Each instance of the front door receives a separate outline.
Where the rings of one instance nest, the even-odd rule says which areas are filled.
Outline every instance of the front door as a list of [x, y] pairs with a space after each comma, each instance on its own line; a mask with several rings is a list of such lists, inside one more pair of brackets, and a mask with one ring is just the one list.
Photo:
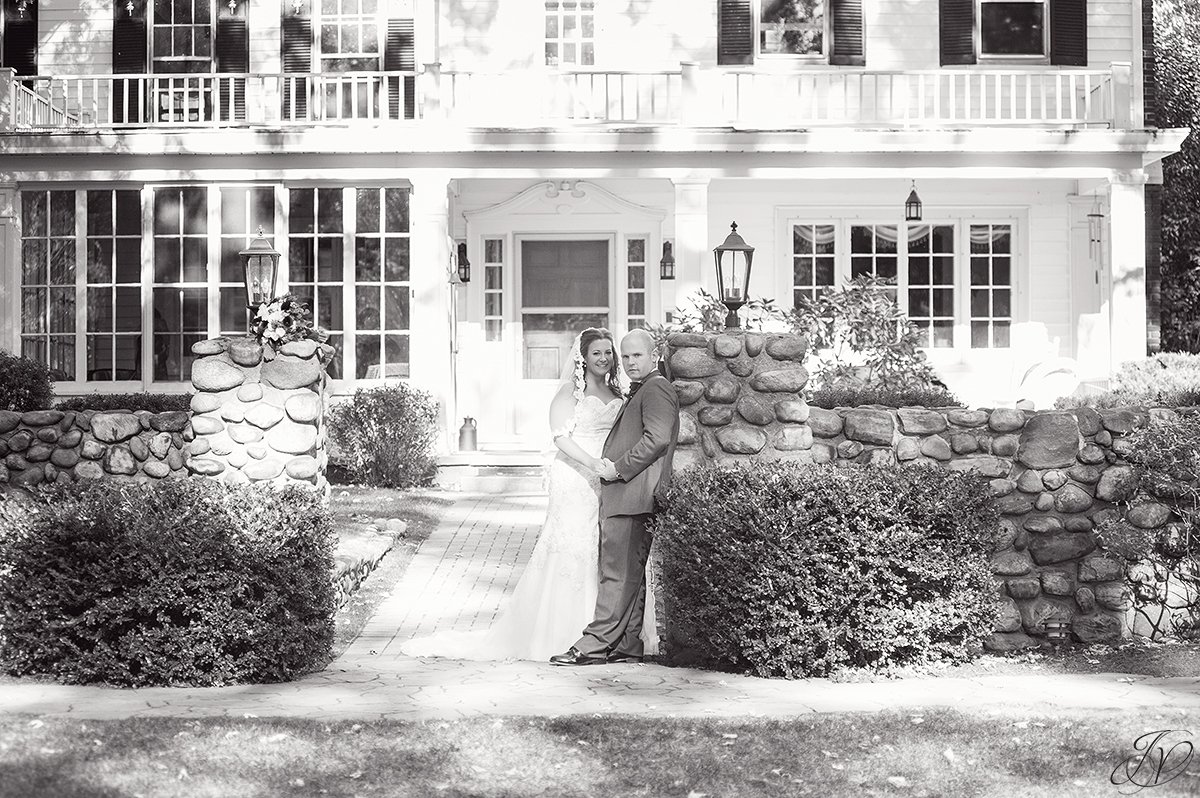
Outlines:
[[519, 353], [520, 378], [514, 388], [514, 431], [521, 439], [541, 442], [549, 439], [548, 410], [565, 366], [574, 357], [571, 349], [575, 336], [586, 327], [610, 327], [612, 302], [611, 257], [610, 239], [606, 238], [589, 240], [558, 240], [524, 239], [519, 241], [518, 273]]

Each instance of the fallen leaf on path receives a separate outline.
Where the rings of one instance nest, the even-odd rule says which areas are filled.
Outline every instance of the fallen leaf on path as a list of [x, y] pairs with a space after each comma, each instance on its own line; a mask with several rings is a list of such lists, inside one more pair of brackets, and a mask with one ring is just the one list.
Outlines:
[[909, 780], [902, 776], [893, 776], [887, 777], [886, 781], [891, 785], [897, 788], [906, 788], [910, 786]]

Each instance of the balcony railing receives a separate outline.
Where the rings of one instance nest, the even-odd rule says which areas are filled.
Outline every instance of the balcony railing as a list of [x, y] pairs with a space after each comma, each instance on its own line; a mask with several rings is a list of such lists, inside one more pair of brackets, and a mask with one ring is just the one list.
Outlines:
[[530, 128], [573, 125], [723, 127], [801, 129], [818, 127], [901, 128], [997, 126], [1128, 128], [1132, 119], [1129, 64], [1114, 64], [1109, 70], [977, 70], [872, 71], [825, 69], [793, 73], [706, 69], [684, 63], [678, 71], [652, 72], [588, 71], [530, 71], [501, 74], [442, 72], [435, 64], [418, 71], [247, 75], [222, 73], [173, 75], [136, 74], [16, 77], [12, 70], [0, 69], [0, 131], [92, 130], [210, 127], [373, 125], [393, 123], [446, 122], [463, 126]]

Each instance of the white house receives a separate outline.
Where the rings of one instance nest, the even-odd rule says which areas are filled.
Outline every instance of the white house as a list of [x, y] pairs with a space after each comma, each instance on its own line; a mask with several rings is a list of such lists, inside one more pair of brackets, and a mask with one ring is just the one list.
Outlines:
[[[4, 0], [0, 107], [0, 346], [49, 362], [61, 393], [185, 390], [195, 340], [246, 328], [238, 253], [261, 226], [281, 255], [280, 288], [308, 297], [341, 350], [333, 372], [339, 393], [401, 377], [436, 393], [446, 408], [447, 438], [461, 416], [475, 416], [484, 445], [520, 446], [543, 434], [547, 395], [576, 329], [602, 323], [617, 332], [659, 321], [696, 287], [716, 287], [712, 253], [734, 223], [756, 251], [750, 293], [782, 303], [865, 272], [895, 277], [900, 304], [927, 335], [929, 355], [950, 387], [975, 404], [1009, 401], [1028, 366], [1053, 357], [1075, 358], [1082, 377], [1100, 380], [1147, 350], [1147, 183], [1188, 132], [1152, 128], [1145, 115], [1149, 0], [166, 0]], [[904, 201], [914, 187], [924, 205], [921, 221], [905, 221]], [[675, 280], [661, 279], [660, 262], [669, 243], [677, 263]], [[470, 282], [454, 278], [460, 251], [470, 264]]]

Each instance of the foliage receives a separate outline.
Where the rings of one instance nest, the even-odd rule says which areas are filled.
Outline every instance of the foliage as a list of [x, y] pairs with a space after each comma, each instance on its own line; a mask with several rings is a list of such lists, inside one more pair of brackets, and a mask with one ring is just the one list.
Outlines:
[[81, 411], [86, 410], [105, 411], [122, 410], [139, 411], [143, 410], [155, 413], [190, 410], [191, 393], [147, 393], [107, 394], [97, 393], [69, 397], [61, 400], [56, 405], [57, 409], [67, 411]]
[[854, 386], [868, 386], [891, 390], [932, 387], [937, 385], [935, 373], [921, 350], [923, 336], [905, 316], [893, 298], [891, 281], [873, 276], [862, 276], [848, 282], [844, 290], [821, 292], [814, 301], [804, 298], [790, 317], [794, 329], [807, 335], [810, 343], [811, 388]]
[[927, 408], [944, 407], [963, 407], [963, 402], [947, 389], [937, 386], [908, 386], [893, 388], [876, 386], [834, 385], [820, 388], [812, 392], [808, 400], [811, 405], [828, 409], [839, 407], [857, 407], [867, 405], [881, 405], [889, 407], [911, 407], [918, 406]]
[[0, 410], [23, 412], [50, 408], [53, 403], [53, 394], [52, 383], [49, 369], [41, 362], [27, 357], [12, 355], [0, 349]]
[[434, 445], [438, 435], [438, 404], [428, 392], [400, 383], [393, 386], [357, 390], [351, 398], [333, 405], [330, 410], [328, 427], [337, 462], [349, 472], [351, 479], [373, 486], [406, 487], [429, 484], [435, 474]]
[[[725, 321], [728, 311], [723, 302], [705, 289], [700, 288], [680, 302], [673, 313], [673, 321], [665, 325], [657, 325], [647, 328], [661, 346], [671, 332], [719, 332], [726, 329]], [[785, 331], [787, 327], [787, 314], [775, 304], [773, 299], [751, 297], [738, 313], [744, 316], [743, 328], [752, 331]]]
[[673, 636], [672, 655], [679, 649], [703, 651], [707, 664], [765, 676], [821, 676], [842, 665], [879, 667], [934, 660], [966, 660], [978, 653], [981, 641], [994, 628], [995, 594], [987, 555], [997, 530], [997, 515], [984, 481], [976, 476], [923, 467], [814, 467], [785, 462], [691, 468], [678, 474], [654, 534], [661, 547], [663, 590]]
[[1116, 518], [1106, 520], [1098, 526], [1097, 535], [1106, 549], [1126, 565], [1126, 581], [1131, 590], [1135, 612], [1151, 626], [1155, 638], [1200, 631], [1200, 416], [1193, 415], [1160, 421], [1136, 430], [1126, 438], [1130, 451], [1127, 456], [1138, 477], [1138, 493], [1131, 502], [1166, 500], [1181, 520], [1158, 529], [1141, 529]]
[[330, 518], [320, 495], [297, 488], [277, 491], [261, 486], [232, 486], [210, 480], [190, 479], [138, 484], [91, 481], [34, 491], [29, 523], [0, 537], [0, 663], [11, 675], [45, 674], [68, 683], [103, 682], [118, 685], [212, 685], [289, 680], [327, 661], [333, 634], [334, 593], [330, 577], [334, 542]]
[[1144, 359], [1125, 363], [1113, 378], [1111, 390], [1100, 394], [1059, 398], [1055, 407], [1064, 408], [1086, 406], [1099, 408], [1129, 406], [1185, 407], [1200, 404], [1200, 355], [1184, 353], [1160, 353]]
[[[1194, 133], [1184, 141], [1179, 152], [1163, 160], [1162, 217], [1162, 344], [1166, 350], [1200, 351], [1200, 141]], [[1156, 107], [1156, 125], [1162, 128], [1200, 128], [1200, 17], [1194, 0], [1154, 0]]]
[[277, 347], [289, 342], [311, 339], [323, 344], [328, 338], [330, 334], [315, 325], [309, 308], [292, 293], [288, 293], [261, 304], [258, 308], [253, 319], [251, 332], [259, 344], [269, 342]]

